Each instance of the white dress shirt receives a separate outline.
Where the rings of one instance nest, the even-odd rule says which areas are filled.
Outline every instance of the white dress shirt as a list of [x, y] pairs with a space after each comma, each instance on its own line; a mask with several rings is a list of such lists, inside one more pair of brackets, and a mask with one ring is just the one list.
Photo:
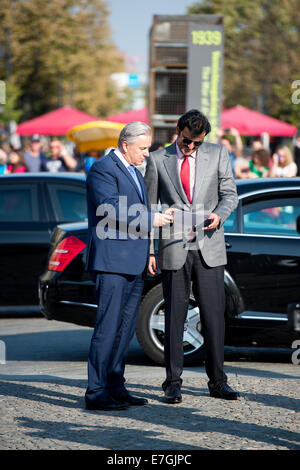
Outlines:
[[[190, 191], [191, 201], [193, 198], [195, 182], [196, 159], [197, 155], [197, 150], [195, 150], [189, 157], [190, 178]], [[177, 141], [176, 143], [177, 155], [178, 159], [178, 163], [179, 177], [180, 175], [181, 167], [185, 157], [182, 153], [178, 146]]]

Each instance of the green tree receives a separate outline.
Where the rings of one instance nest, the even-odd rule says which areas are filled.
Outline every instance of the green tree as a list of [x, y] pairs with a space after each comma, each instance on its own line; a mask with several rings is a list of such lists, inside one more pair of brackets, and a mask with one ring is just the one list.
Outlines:
[[291, 98], [293, 92], [292, 85], [293, 81], [300, 78], [300, 13], [298, 0], [204, 0], [188, 8], [188, 14], [223, 14], [225, 30], [224, 71], [224, 107], [229, 107], [239, 104], [252, 108], [299, 126], [300, 122], [300, 106], [292, 103]]
[[123, 60], [111, 40], [108, 19], [109, 11], [102, 0], [21, 0], [0, 0], [0, 44], [3, 52], [0, 61], [0, 78], [9, 82], [12, 78], [21, 90], [19, 101], [23, 111], [22, 120], [42, 114], [57, 107], [69, 104], [101, 117], [118, 110], [121, 104], [116, 90], [111, 87], [110, 74], [123, 71]]

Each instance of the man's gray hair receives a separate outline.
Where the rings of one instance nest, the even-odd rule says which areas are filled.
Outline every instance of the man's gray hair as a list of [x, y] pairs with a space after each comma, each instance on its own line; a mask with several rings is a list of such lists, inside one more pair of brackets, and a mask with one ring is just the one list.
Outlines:
[[118, 145], [119, 148], [123, 148], [122, 147], [123, 142], [134, 143], [137, 137], [141, 135], [147, 135], [152, 136], [152, 131], [150, 126], [145, 123], [139, 121], [135, 121], [127, 124], [121, 131], [119, 136]]

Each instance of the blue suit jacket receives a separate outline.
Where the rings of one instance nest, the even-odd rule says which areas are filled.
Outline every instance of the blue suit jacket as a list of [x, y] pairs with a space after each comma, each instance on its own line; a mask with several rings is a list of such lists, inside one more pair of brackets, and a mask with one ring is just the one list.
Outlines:
[[112, 150], [110, 153], [94, 163], [87, 176], [87, 196], [89, 237], [87, 251], [87, 270], [138, 275], [142, 273], [147, 265], [149, 252], [150, 235], [154, 214], [149, 210], [147, 190], [141, 173], [137, 170], [137, 174], [143, 194], [141, 198], [137, 185], [128, 170]]

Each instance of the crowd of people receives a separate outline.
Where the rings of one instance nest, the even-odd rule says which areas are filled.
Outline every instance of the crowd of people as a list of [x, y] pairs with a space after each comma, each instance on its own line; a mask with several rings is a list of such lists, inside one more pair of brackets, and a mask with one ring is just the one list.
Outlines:
[[[217, 131], [215, 142], [224, 146], [227, 150], [231, 163], [233, 174], [236, 179], [271, 177], [291, 177], [300, 176], [300, 134], [294, 137], [292, 144], [293, 150], [286, 144], [279, 145], [273, 153], [266, 149], [260, 139], [256, 138], [252, 141], [250, 149], [243, 146], [243, 141], [237, 129], [221, 129]], [[67, 149], [59, 139], [55, 138], [50, 141], [41, 139], [40, 135], [33, 135], [24, 148], [16, 150], [5, 143], [0, 148], [0, 175], [3, 174], [46, 171], [51, 172], [73, 171], [80, 172], [88, 172], [93, 163], [107, 152], [103, 151], [94, 151], [82, 154], [76, 148]], [[165, 147], [171, 143], [165, 144], [158, 142], [154, 142], [148, 151], [152, 152]], [[145, 167], [139, 169], [144, 175]], [[178, 137], [174, 133], [174, 138]]]
[[288, 145], [284, 144], [278, 145], [273, 153], [266, 149], [260, 139], [254, 139], [251, 145], [250, 154], [246, 156], [244, 150], [241, 137], [236, 129], [229, 129], [225, 131], [223, 130], [218, 131], [217, 136], [218, 143], [226, 147], [231, 161], [233, 173], [236, 179], [258, 178], [269, 177], [291, 177], [300, 176], [300, 135], [294, 138], [293, 143], [294, 151], [292, 151]]
[[40, 136], [34, 134], [27, 145], [26, 143], [24, 150], [11, 148], [9, 144], [4, 144], [0, 150], [0, 174], [2, 174], [48, 171], [49, 172], [74, 171], [82, 171], [81, 159], [67, 151], [62, 142], [58, 138], [53, 139], [49, 142], [42, 142]]

